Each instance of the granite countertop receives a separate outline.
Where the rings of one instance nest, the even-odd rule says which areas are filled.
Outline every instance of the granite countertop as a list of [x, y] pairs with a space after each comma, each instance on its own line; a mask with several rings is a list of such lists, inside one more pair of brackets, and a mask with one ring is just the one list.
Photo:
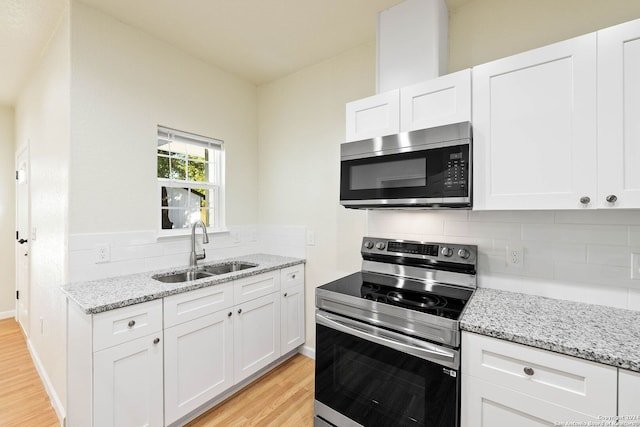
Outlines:
[[61, 289], [71, 301], [75, 302], [86, 314], [94, 314], [164, 297], [214, 285], [236, 279], [252, 276], [287, 267], [304, 263], [304, 259], [264, 254], [254, 254], [198, 264], [200, 266], [229, 263], [235, 261], [240, 261], [257, 264], [257, 266], [243, 270], [180, 283], [165, 283], [152, 279], [152, 275], [163, 275], [188, 270], [188, 266], [177, 268], [153, 271], [92, 281], [73, 283], [62, 287]]
[[472, 332], [560, 353], [625, 369], [640, 372], [640, 311], [635, 311], [598, 305], [575, 302], [525, 294], [478, 288], [465, 309], [460, 325], [462, 330]]

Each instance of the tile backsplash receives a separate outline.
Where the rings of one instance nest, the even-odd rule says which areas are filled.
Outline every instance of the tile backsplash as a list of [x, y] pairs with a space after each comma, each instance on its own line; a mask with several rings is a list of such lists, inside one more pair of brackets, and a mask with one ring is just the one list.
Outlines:
[[[191, 248], [189, 235], [158, 238], [155, 231], [138, 231], [132, 232], [82, 234], [70, 235], [69, 240], [69, 282], [94, 280], [109, 277], [175, 267], [183, 267], [188, 265]], [[305, 242], [306, 228], [301, 226], [239, 226], [229, 227], [228, 232], [216, 233], [209, 233], [209, 244], [205, 245], [206, 258], [203, 262], [207, 262], [254, 253], [267, 253], [293, 257], [304, 258], [306, 249]], [[98, 245], [108, 245], [110, 253], [110, 262], [97, 262], [97, 249]], [[202, 252], [201, 235], [198, 229], [196, 248], [198, 252]]]
[[[640, 280], [631, 278], [632, 253], [640, 254], [640, 210], [535, 211], [383, 211], [369, 211], [368, 222], [368, 234], [374, 236], [429, 241], [474, 244], [478, 246], [478, 286], [496, 288], [552, 297], [640, 310]], [[507, 247], [523, 247], [523, 264], [520, 269], [506, 264]]]

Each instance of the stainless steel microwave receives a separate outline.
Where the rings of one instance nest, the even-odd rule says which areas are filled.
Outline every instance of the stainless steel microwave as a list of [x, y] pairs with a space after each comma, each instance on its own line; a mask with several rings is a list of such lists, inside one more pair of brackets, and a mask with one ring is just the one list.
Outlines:
[[468, 121], [449, 125], [341, 144], [340, 203], [346, 207], [363, 209], [396, 208], [430, 208], [435, 209], [458, 208], [472, 208], [472, 174], [471, 125]]

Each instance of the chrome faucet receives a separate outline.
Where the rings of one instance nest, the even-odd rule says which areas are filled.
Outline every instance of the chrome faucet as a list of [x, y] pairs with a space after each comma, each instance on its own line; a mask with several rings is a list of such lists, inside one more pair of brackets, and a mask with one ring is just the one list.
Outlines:
[[200, 225], [203, 231], [203, 236], [202, 243], [205, 244], [209, 243], [208, 233], [205, 225], [202, 220], [198, 220], [192, 225], [191, 236], [191, 244], [190, 265], [194, 270], [197, 266], [197, 261], [200, 260], [205, 259], [206, 255], [206, 251], [203, 247], [203, 254], [196, 254], [195, 237], [195, 231], [197, 226]]

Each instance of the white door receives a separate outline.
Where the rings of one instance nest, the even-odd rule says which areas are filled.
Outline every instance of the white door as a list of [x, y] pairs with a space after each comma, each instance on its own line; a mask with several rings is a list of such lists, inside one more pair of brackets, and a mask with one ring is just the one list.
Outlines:
[[598, 193], [597, 206], [608, 208], [636, 208], [640, 207], [640, 125], [640, 49], [640, 20], [630, 22], [598, 31]]
[[474, 209], [576, 209], [593, 207], [597, 192], [596, 158], [596, 33], [579, 37], [474, 67], [472, 72], [474, 153]]
[[165, 341], [164, 348], [165, 424], [171, 424], [212, 399], [233, 385], [233, 340], [232, 309], [230, 308], [183, 323], [164, 330]]
[[93, 374], [94, 378], [94, 427], [135, 427], [148, 426], [163, 426], [163, 345], [160, 341], [161, 333], [146, 336], [96, 352], [94, 354]]
[[277, 359], [280, 355], [280, 293], [276, 292], [234, 307], [235, 311], [234, 316], [234, 379], [237, 383], [253, 374]]
[[16, 258], [16, 290], [17, 294], [16, 317], [27, 337], [29, 336], [29, 312], [30, 282], [29, 275], [30, 271], [29, 242], [29, 231], [30, 227], [29, 222], [29, 150], [27, 145], [17, 153], [16, 162], [16, 169], [17, 173], [16, 180], [16, 246], [15, 254]]

